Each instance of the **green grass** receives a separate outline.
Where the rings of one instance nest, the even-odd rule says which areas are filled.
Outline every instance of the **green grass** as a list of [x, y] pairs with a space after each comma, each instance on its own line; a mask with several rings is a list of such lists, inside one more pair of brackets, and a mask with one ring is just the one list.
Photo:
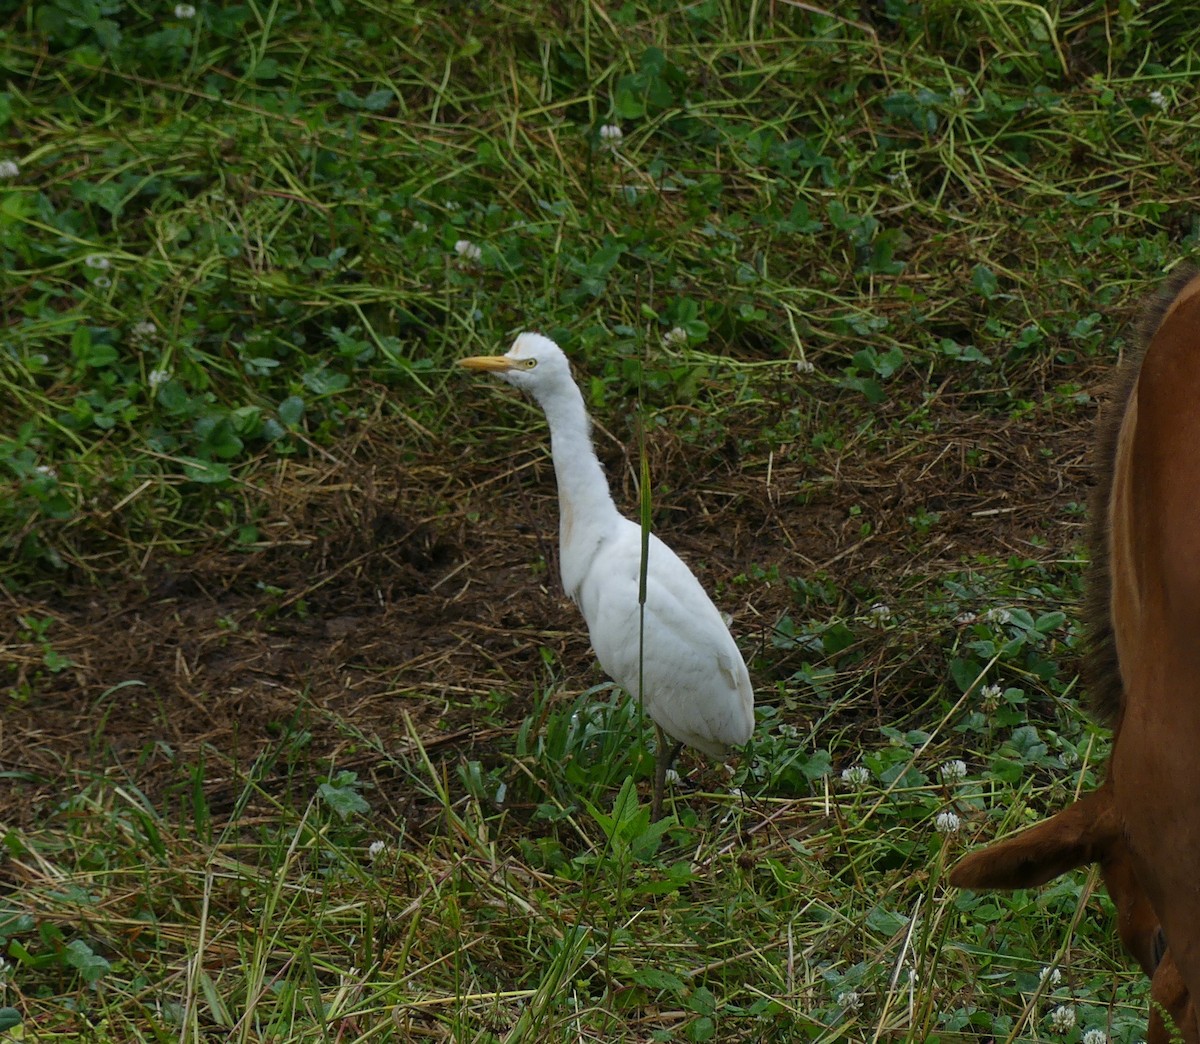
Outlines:
[[[413, 714], [400, 745], [385, 744], [362, 718], [322, 709], [297, 676], [282, 686], [297, 714], [252, 753], [146, 737], [142, 749], [113, 746], [105, 729], [135, 688], [73, 692], [95, 726], [91, 757], [5, 754], [12, 785], [53, 785], [61, 796], [3, 834], [0, 999], [19, 1039], [116, 1041], [649, 1040], [1081, 1040], [1088, 1029], [1128, 1042], [1143, 1037], [1147, 986], [1118, 951], [1112, 908], [1083, 873], [1014, 897], [961, 895], [943, 885], [944, 870], [969, 845], [1029, 821], [1094, 783], [1108, 743], [1079, 710], [1075, 616], [1082, 568], [1077, 503], [989, 501], [1031, 466], [1062, 474], [1079, 502], [1093, 400], [1139, 297], [1195, 248], [1200, 113], [1192, 91], [1200, 36], [1178, 4], [881, 3], [812, 11], [787, 4], [437, 5], [352, 2], [205, 4], [178, 18], [170, 5], [59, 0], [0, 15], [0, 159], [19, 168], [0, 185], [0, 584], [19, 611], [0, 641], [14, 664], [0, 695], [16, 711], [60, 698], [87, 656], [66, 638], [65, 608], [157, 563], [272, 550], [296, 474], [382, 453], [431, 479], [413, 492], [423, 519], [457, 518], [441, 466], [508, 473], [545, 442], [535, 408], [455, 375], [455, 358], [502, 350], [519, 329], [541, 328], [571, 352], [608, 453], [646, 431], [660, 532], [718, 512], [699, 541], [729, 603], [770, 589], [771, 618], [737, 623], [760, 695], [759, 727], [743, 759], [700, 773], [666, 827], [652, 826], [628, 780], [647, 778], [651, 740], [633, 710], [556, 657], [544, 630], [541, 672], [450, 688], [436, 669], [394, 679], [389, 715]], [[761, 484], [795, 541], [751, 542], [756, 559], [721, 567], [744, 521], [721, 475]], [[961, 537], [931, 476], [976, 475], [982, 510], [995, 511], [996, 542]], [[265, 627], [303, 622], [318, 586], [286, 591], [259, 574]], [[443, 703], [489, 736], [476, 747], [441, 745], [415, 714]], [[968, 777], [949, 784], [938, 766], [962, 758]], [[1070, 1033], [1050, 1028], [1059, 1005], [1077, 1014]], [[1012, 511], [1047, 514], [1008, 536]], [[876, 556], [848, 573], [848, 548]], [[338, 753], [311, 753], [314, 732]], [[524, 580], [547, 583], [545, 559]]]

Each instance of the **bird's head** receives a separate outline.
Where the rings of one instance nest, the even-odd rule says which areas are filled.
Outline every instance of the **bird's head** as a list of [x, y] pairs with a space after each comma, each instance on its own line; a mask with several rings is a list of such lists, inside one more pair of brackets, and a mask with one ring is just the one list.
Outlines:
[[535, 333], [523, 333], [518, 336], [506, 355], [471, 357], [459, 360], [459, 365], [468, 369], [492, 373], [511, 384], [532, 394], [540, 400], [565, 383], [573, 383], [567, 358], [560, 348], [550, 339]]

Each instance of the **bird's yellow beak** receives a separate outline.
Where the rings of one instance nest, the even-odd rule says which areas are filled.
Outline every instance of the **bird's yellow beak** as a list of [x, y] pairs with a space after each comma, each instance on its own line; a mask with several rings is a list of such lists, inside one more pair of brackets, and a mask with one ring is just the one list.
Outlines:
[[498, 356], [488, 356], [470, 357], [459, 360], [458, 365], [468, 369], [489, 372], [504, 372], [514, 368], [514, 363], [506, 356], [500, 355]]

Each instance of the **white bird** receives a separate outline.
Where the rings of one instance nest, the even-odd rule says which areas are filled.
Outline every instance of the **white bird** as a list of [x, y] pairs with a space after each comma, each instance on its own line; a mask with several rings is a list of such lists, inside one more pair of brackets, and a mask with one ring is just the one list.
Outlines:
[[710, 755], [721, 755], [729, 745], [744, 745], [753, 731], [753, 691], [745, 662], [723, 619], [695, 576], [670, 548], [651, 533], [649, 538], [644, 629], [640, 621], [639, 596], [642, 537], [640, 526], [618, 513], [590, 437], [591, 423], [565, 354], [554, 342], [538, 334], [523, 333], [505, 355], [465, 358], [459, 364], [469, 369], [489, 372], [534, 396], [548, 419], [560, 507], [560, 566], [564, 589], [582, 611], [596, 656], [606, 673], [637, 700], [639, 693], [639, 658], [643, 706], [656, 725], [658, 739], [652, 813], [656, 820], [661, 813], [666, 771], [679, 747], [671, 750], [662, 733]]

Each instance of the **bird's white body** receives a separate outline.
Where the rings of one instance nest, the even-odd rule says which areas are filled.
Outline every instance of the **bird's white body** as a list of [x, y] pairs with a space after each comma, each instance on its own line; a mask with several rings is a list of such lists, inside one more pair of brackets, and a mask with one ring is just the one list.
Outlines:
[[[651, 533], [649, 544], [643, 654], [641, 665], [645, 710], [673, 738], [713, 756], [722, 754], [727, 746], [745, 744], [753, 729], [753, 694], [746, 665], [718, 610], [690, 570], [667, 545]], [[639, 692], [639, 631], [642, 627], [638, 603], [641, 544], [640, 526], [619, 515], [612, 530], [592, 546], [564, 545], [561, 553], [564, 586], [584, 616], [594, 651], [605, 672], [636, 699]]]
[[464, 366], [491, 371], [533, 395], [546, 412], [560, 503], [560, 557], [563, 588], [581, 609], [598, 662], [614, 681], [636, 698], [640, 695], [647, 713], [663, 730], [681, 742], [714, 756], [748, 740], [754, 727], [753, 692], [745, 662], [718, 610], [691, 571], [665, 543], [650, 534], [644, 622], [639, 611], [641, 528], [618, 512], [591, 442], [590, 425], [583, 400], [564, 354], [553, 342], [537, 334], [521, 334], [505, 356], [463, 360]]

